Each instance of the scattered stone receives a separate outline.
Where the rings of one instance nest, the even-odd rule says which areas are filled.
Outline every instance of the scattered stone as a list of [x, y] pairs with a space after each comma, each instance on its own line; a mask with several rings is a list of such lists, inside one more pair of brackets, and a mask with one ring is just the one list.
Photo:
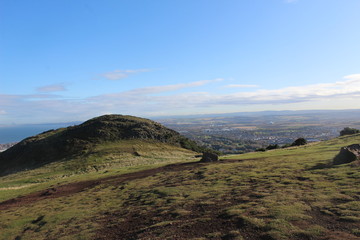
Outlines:
[[334, 158], [333, 163], [335, 165], [344, 164], [360, 160], [360, 144], [354, 144], [344, 147], [342, 147], [338, 155]]
[[199, 161], [202, 162], [215, 162], [219, 160], [218, 157], [218, 155], [210, 152], [204, 152], [201, 160]]

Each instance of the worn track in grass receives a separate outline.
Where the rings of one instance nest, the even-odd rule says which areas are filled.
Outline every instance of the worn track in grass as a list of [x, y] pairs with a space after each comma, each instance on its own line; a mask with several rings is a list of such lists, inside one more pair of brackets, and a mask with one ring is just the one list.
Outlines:
[[[103, 227], [96, 232], [95, 239], [159, 239], [157, 236], [159, 232], [167, 232], [166, 236], [172, 239], [189, 239], [200, 238], [206, 234], [219, 232], [223, 233], [230, 232], [235, 229], [240, 229], [243, 239], [259, 240], [266, 239], [273, 239], [261, 229], [246, 225], [240, 219], [234, 218], [229, 219], [222, 216], [223, 209], [235, 204], [230, 197], [209, 205], [204, 205], [199, 202], [193, 205], [189, 205], [186, 210], [190, 212], [190, 215], [177, 217], [175, 222], [173, 216], [169, 215], [158, 215], [157, 210], [149, 211], [145, 214], [136, 211], [123, 215], [119, 212], [108, 212], [98, 218], [99, 222]], [[247, 159], [243, 160], [231, 159], [226, 159], [215, 163], [201, 163], [197, 162], [181, 163], [172, 164], [156, 168], [102, 178], [94, 180], [84, 181], [62, 185], [50, 188], [27, 195], [5, 201], [0, 203], [0, 210], [10, 210], [29, 205], [47, 199], [53, 199], [61, 197], [71, 196], [75, 194], [95, 187], [99, 185], [116, 185], [134, 180], [153, 176], [159, 173], [174, 172], [183, 171], [201, 167], [210, 164], [221, 164], [239, 161], [252, 161], [260, 159]], [[313, 218], [311, 220], [294, 222], [292, 224], [306, 228], [313, 224], [317, 224], [328, 230], [325, 234], [316, 238], [304, 235], [294, 236], [296, 240], [306, 239], [329, 240], [351, 239], [355, 240], [360, 238], [348, 233], [353, 229], [360, 225], [357, 223], [341, 222], [338, 216], [331, 217], [323, 214], [317, 208], [312, 208], [307, 214]], [[228, 235], [216, 236], [211, 237], [211, 239], [236, 239], [229, 234]], [[160, 226], [156, 223], [169, 221], [169, 224]], [[121, 224], [117, 223], [119, 218], [125, 219]], [[250, 196], [252, 192], [245, 192], [241, 194]], [[198, 221], [193, 221], [197, 219], [201, 219]]]
[[0, 210], [5, 210], [18, 207], [25, 206], [29, 204], [34, 203], [46, 199], [52, 199], [67, 196], [78, 193], [101, 184], [113, 184], [120, 183], [137, 179], [145, 178], [156, 174], [162, 172], [180, 171], [188, 169], [195, 165], [199, 165], [199, 162], [192, 162], [188, 163], [172, 164], [161, 167], [150, 169], [129, 173], [123, 174], [92, 180], [82, 181], [58, 186], [50, 188], [23, 196], [0, 202]]

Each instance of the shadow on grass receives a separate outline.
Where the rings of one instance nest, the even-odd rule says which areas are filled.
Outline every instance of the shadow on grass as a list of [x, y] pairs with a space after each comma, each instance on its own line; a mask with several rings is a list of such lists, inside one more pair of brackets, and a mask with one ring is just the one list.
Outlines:
[[335, 166], [330, 162], [328, 163], [319, 163], [312, 167], [305, 170], [314, 170], [325, 169], [332, 168]]

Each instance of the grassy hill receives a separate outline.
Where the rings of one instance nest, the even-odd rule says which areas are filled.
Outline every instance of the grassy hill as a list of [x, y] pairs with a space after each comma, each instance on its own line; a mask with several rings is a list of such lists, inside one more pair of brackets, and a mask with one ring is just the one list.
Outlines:
[[[61, 162], [54, 162], [43, 167], [6, 176], [0, 177], [0, 225], [0, 239], [191, 239], [300, 239], [338, 240], [349, 239], [360, 239], [360, 167], [353, 164], [331, 165], [331, 161], [343, 146], [360, 142], [360, 135], [340, 137], [329, 141], [298, 147], [223, 157], [218, 163], [199, 163], [197, 159], [192, 158], [192, 152], [181, 149], [173, 153], [174, 145], [169, 145], [168, 152], [155, 144], [151, 146], [148, 156], [146, 151], [138, 153], [145, 162], [135, 166], [117, 164], [99, 170], [74, 172], [62, 175], [50, 168], [56, 169]], [[104, 144], [92, 153], [99, 151], [109, 152], [107, 156], [116, 155], [112, 144]], [[132, 154], [122, 156], [123, 159], [138, 158]], [[177, 163], [165, 165], [169, 160]]]
[[99, 165], [108, 164], [111, 159], [117, 158], [117, 155], [127, 153], [136, 156], [141, 156], [140, 152], [145, 150], [143, 146], [152, 145], [159, 143], [176, 147], [183, 148], [194, 151], [203, 151], [195, 143], [184, 137], [175, 131], [165, 127], [158, 123], [147, 119], [130, 116], [116, 115], [103, 115], [89, 120], [79, 125], [54, 130], [50, 130], [38, 135], [25, 139], [11, 148], [4, 152], [0, 153], [0, 176], [19, 171], [29, 169], [34, 169], [50, 163], [62, 161], [63, 162], [72, 161], [66, 164], [72, 167], [76, 170], [85, 170], [92, 167], [99, 168]]

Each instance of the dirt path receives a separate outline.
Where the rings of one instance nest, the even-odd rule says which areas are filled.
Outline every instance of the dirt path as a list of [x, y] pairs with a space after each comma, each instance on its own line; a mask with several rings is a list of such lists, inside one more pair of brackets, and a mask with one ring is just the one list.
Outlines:
[[[162, 167], [135, 172], [124, 174], [107, 177], [94, 180], [90, 180], [72, 183], [58, 186], [29, 194], [29, 195], [19, 197], [0, 202], [0, 210], [6, 210], [11, 208], [23, 206], [46, 199], [52, 199], [67, 196], [81, 192], [88, 188], [92, 188], [98, 185], [106, 183], [112, 184], [115, 183], [120, 183], [137, 179], [145, 178], [156, 174], [162, 172], [180, 171], [192, 168], [197, 165], [197, 166], [201, 166], [204, 164], [210, 164], [208, 163], [191, 162], [187, 163], [182, 163], [170, 164]], [[229, 159], [225, 159], [216, 163], [224, 163], [238, 161], [243, 161], [245, 160]], [[253, 160], [251, 159], [245, 159], [248, 160]]]
[[202, 166], [197, 162], [186, 163], [172, 164], [157, 168], [145, 170], [124, 174], [113, 176], [92, 180], [78, 182], [62, 185], [56, 187], [50, 188], [27, 195], [4, 201], [5, 202], [0, 202], [0, 210], [6, 210], [27, 205], [36, 202], [46, 199], [52, 199], [67, 196], [78, 193], [101, 184], [109, 184], [120, 183], [137, 179], [145, 178], [156, 174], [162, 172], [176, 171], [180, 171], [191, 168], [195, 165]]

